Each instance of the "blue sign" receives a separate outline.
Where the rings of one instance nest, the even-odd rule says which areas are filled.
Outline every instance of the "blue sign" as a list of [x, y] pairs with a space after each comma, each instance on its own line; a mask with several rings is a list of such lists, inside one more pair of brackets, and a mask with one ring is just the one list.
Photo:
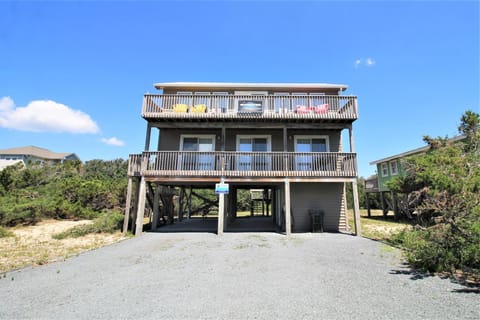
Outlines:
[[215, 186], [215, 193], [218, 194], [228, 194], [229, 192], [229, 185], [224, 183], [217, 183]]

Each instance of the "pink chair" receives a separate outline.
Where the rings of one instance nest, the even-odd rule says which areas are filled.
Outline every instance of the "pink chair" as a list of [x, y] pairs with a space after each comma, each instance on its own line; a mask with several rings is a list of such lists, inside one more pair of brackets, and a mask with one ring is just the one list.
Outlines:
[[308, 107], [304, 105], [297, 105], [296, 108], [296, 113], [301, 114], [306, 114], [310, 113], [310, 111]]
[[329, 104], [323, 104], [319, 105], [315, 107], [314, 106], [315, 113], [320, 114], [324, 114], [328, 112], [329, 110]]

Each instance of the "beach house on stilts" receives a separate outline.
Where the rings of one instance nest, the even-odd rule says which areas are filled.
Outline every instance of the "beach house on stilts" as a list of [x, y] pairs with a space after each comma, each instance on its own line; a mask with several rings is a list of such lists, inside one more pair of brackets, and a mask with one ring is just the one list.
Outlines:
[[216, 190], [217, 196], [213, 202], [216, 208], [215, 227], [218, 234], [230, 231], [237, 217], [238, 190], [260, 190], [260, 201], [265, 201], [270, 223], [277, 230], [288, 235], [292, 232], [329, 231], [348, 231], [346, 197], [346, 184], [352, 184], [356, 233], [360, 233], [357, 181], [357, 157], [354, 146], [353, 123], [358, 117], [356, 96], [344, 95], [347, 85], [322, 83], [235, 83], [213, 82], [176, 82], [154, 84], [159, 93], [144, 95], [141, 115], [147, 121], [144, 152], [129, 155], [129, 179], [124, 231], [130, 226], [137, 236], [143, 232], [145, 215], [150, 216], [151, 228], [156, 230], [161, 224], [178, 223], [189, 217], [189, 198], [196, 188]]

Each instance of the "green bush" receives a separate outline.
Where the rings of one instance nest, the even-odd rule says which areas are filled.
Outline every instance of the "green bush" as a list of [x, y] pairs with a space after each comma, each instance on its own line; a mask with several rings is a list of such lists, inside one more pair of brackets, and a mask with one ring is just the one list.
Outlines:
[[0, 172], [0, 226], [14, 226], [18, 224], [34, 224], [44, 218], [55, 219], [93, 219], [99, 216], [103, 211], [116, 209], [121, 210], [124, 206], [126, 201], [125, 197], [127, 184], [127, 161], [119, 159], [112, 161], [105, 161], [99, 160], [91, 161], [84, 165], [80, 162], [67, 162], [53, 166], [33, 164], [10, 166]]
[[405, 249], [405, 256], [408, 262], [412, 267], [429, 272], [454, 272], [457, 270], [463, 270], [480, 277], [480, 236], [469, 238], [468, 239], [455, 233], [450, 226], [440, 224], [435, 226], [420, 230], [403, 231], [393, 236], [391, 240], [393, 244], [399, 245]]
[[59, 240], [67, 238], [75, 238], [87, 235], [93, 233], [113, 233], [120, 230], [122, 226], [123, 222], [123, 216], [120, 212], [116, 211], [111, 211], [103, 214], [99, 217], [93, 220], [93, 223], [84, 225], [76, 226], [61, 233], [56, 234], [52, 236], [55, 239]]
[[406, 176], [395, 180], [389, 187], [402, 192], [408, 192], [411, 201], [407, 201], [409, 212], [415, 213], [419, 226], [413, 231], [400, 233], [393, 241], [406, 248], [406, 256], [408, 260], [414, 267], [432, 272], [455, 272], [460, 269], [470, 274], [480, 277], [480, 165], [480, 115], [468, 110], [462, 118], [462, 123], [459, 127], [459, 131], [463, 136], [462, 140], [452, 144], [448, 139], [424, 137], [425, 141], [429, 144], [430, 148], [425, 154], [411, 157], [407, 161]]

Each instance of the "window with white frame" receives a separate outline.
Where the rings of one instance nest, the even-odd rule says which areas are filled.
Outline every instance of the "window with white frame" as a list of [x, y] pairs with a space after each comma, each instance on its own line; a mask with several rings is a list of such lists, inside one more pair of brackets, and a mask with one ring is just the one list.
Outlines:
[[381, 173], [382, 177], [384, 177], [388, 176], [388, 167], [387, 163], [381, 163]]
[[390, 162], [390, 171], [391, 175], [398, 175], [398, 164], [397, 160], [393, 160], [395, 161]]
[[256, 171], [261, 171], [270, 170], [271, 164], [271, 157], [265, 154], [271, 151], [271, 135], [237, 135], [237, 150], [238, 154], [237, 163], [237, 169], [247, 171], [253, 170]]
[[217, 111], [218, 112], [224, 113], [228, 112], [229, 107], [228, 92], [213, 92], [212, 102], [211, 105], [212, 109]]
[[329, 152], [329, 140], [328, 136], [295, 136], [295, 152], [302, 154], [296, 156], [295, 163], [296, 170], [300, 170], [304, 171], [313, 170], [317, 171], [320, 170], [325, 170], [331, 167], [333, 167], [334, 163], [329, 163], [327, 158], [322, 155], [316, 154], [307, 154], [312, 153]]
[[296, 92], [292, 93], [292, 104], [293, 108], [296, 108], [298, 106], [308, 107], [307, 94], [308, 93], [301, 93]]
[[205, 105], [205, 108], [210, 107], [210, 92], [194, 92], [194, 97], [193, 105], [196, 106], [201, 105]]
[[182, 170], [214, 170], [215, 162], [213, 151], [215, 150], [215, 135], [182, 135], [180, 142], [180, 150], [183, 151], [180, 156], [180, 166]]
[[190, 91], [179, 91], [175, 94], [178, 96], [175, 102], [175, 103], [180, 104], [184, 104], [188, 106], [192, 105], [192, 103], [193, 93]]
[[274, 97], [274, 111], [278, 113], [285, 113], [291, 111], [290, 96], [291, 95], [287, 92], [275, 92], [273, 93]]

